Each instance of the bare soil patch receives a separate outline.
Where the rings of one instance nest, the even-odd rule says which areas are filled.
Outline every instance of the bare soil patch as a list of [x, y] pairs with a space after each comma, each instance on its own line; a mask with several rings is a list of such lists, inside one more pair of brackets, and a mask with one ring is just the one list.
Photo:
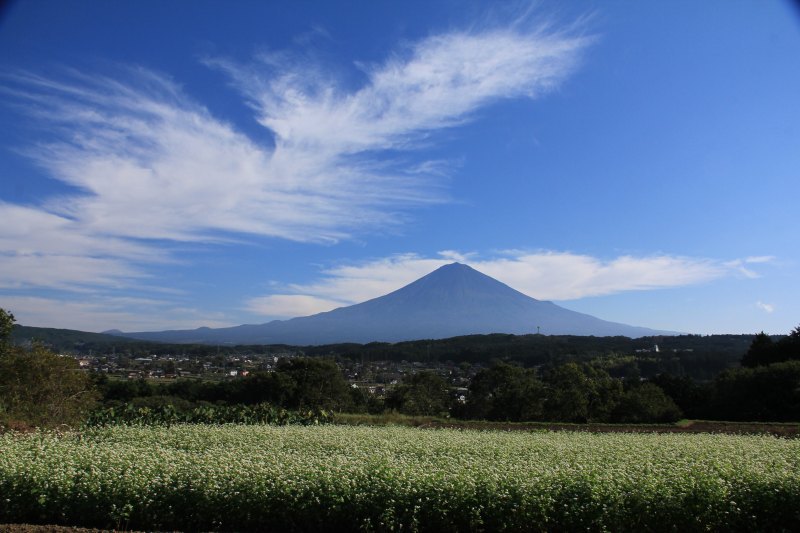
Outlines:
[[0, 524], [0, 533], [106, 533], [112, 530], [89, 529], [69, 526], [43, 525], [20, 524]]
[[509, 431], [582, 431], [600, 433], [711, 433], [734, 434], [765, 434], [789, 438], [800, 438], [800, 424], [792, 423], [725, 422], [721, 421], [691, 421], [679, 424], [577, 424], [555, 423], [512, 423], [473, 421], [455, 421], [431, 420], [419, 424], [419, 427]]

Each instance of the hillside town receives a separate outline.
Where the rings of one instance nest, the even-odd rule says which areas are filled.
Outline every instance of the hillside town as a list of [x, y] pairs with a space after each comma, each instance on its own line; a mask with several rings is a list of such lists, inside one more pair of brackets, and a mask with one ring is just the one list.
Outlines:
[[[81, 370], [107, 376], [112, 379], [123, 380], [150, 380], [154, 382], [166, 382], [182, 379], [221, 381], [246, 377], [256, 372], [272, 372], [281, 360], [290, 360], [304, 355], [300, 350], [256, 354], [238, 355], [216, 355], [208, 357], [189, 357], [185, 355], [157, 354], [133, 357], [118, 354], [88, 355], [60, 354], [64, 356], [76, 359]], [[442, 378], [456, 390], [464, 394], [471, 378], [486, 365], [447, 361], [442, 362], [396, 361], [372, 361], [366, 362], [354, 361], [348, 358], [338, 357], [336, 363], [350, 387], [383, 398], [387, 391], [402, 381], [404, 377], [423, 371], [431, 371]]]

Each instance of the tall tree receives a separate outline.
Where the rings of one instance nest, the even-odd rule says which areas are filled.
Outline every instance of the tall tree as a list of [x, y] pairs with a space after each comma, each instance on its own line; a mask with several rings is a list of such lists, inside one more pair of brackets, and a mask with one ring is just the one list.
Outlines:
[[670, 423], [678, 420], [682, 417], [682, 412], [672, 399], [664, 393], [660, 387], [653, 383], [647, 382], [626, 391], [615, 408], [612, 419], [617, 422], [632, 423]]
[[406, 377], [390, 394], [386, 401], [387, 407], [396, 409], [403, 413], [413, 415], [445, 415], [449, 412], [450, 397], [447, 383], [439, 375], [432, 371], [422, 371]]
[[469, 394], [465, 410], [467, 417], [491, 420], [519, 421], [542, 420], [544, 415], [545, 387], [532, 370], [504, 363], [496, 363], [492, 367], [479, 371], [472, 380], [469, 387]]
[[85, 411], [95, 403], [95, 397], [88, 375], [78, 369], [78, 364], [74, 359], [54, 354], [40, 345], [35, 345], [29, 350], [9, 345], [14, 318], [10, 312], [0, 309], [0, 345], [2, 352], [0, 359], [0, 423], [45, 426], [70, 425], [80, 422]]
[[338, 410], [347, 409], [352, 401], [348, 385], [336, 363], [330, 359], [301, 357], [281, 360], [276, 367], [276, 373], [284, 375], [290, 379], [292, 384], [291, 393], [286, 400], [287, 407], [300, 409], [315, 408]]
[[748, 350], [742, 358], [741, 363], [742, 366], [751, 368], [776, 362], [777, 351], [776, 346], [768, 335], [762, 331], [756, 335]]
[[752, 368], [787, 361], [796, 360], [800, 360], [800, 325], [792, 330], [789, 335], [780, 339], [778, 342], [773, 342], [771, 338], [763, 332], [759, 333], [754, 339], [748, 351], [743, 357], [741, 361], [742, 366]]
[[800, 421], [800, 361], [784, 361], [754, 368], [735, 368], [722, 373], [714, 382], [714, 390], [710, 408], [712, 416], [717, 419], [760, 421]]
[[589, 421], [589, 405], [592, 389], [591, 384], [577, 363], [568, 363], [558, 367], [549, 373], [546, 379], [548, 386], [548, 395], [546, 405], [546, 416], [554, 421], [576, 422], [583, 423]]
[[687, 376], [676, 376], [668, 374], [661, 374], [650, 379], [649, 381], [660, 387], [675, 403], [687, 418], [701, 418], [709, 414], [705, 412], [713, 389], [713, 385], [709, 384], [699, 384]]
[[787, 336], [783, 338], [777, 343], [778, 353], [776, 358], [778, 362], [796, 360], [800, 360], [800, 326], [798, 326]]
[[15, 319], [14, 315], [4, 309], [0, 308], [0, 356], [5, 355], [9, 349], [11, 344], [11, 337], [13, 330]]

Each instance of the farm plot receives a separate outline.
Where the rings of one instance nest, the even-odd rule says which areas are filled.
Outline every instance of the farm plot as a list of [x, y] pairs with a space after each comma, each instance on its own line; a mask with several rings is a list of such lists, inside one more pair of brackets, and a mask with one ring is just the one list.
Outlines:
[[797, 530], [800, 526], [800, 441], [764, 436], [488, 432], [387, 427], [208, 426], [182, 425], [170, 427], [108, 427], [61, 435], [46, 433], [0, 435], [0, 523], [38, 523], [149, 530], [227, 530], [274, 531], [297, 530], [489, 530], [533, 531], [570, 530]]

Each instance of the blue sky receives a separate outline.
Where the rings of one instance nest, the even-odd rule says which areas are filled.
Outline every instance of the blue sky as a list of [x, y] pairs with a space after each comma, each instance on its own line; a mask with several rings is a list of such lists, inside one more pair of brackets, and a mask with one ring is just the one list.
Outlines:
[[461, 260], [529, 295], [612, 321], [691, 333], [786, 333], [800, 323], [800, 208], [800, 13], [790, 1], [604, 2], [587, 0], [567, 3], [397, 2], [17, 1], [4, 9], [0, 25], [0, 306], [13, 312], [21, 324], [99, 331], [116, 328], [126, 331], [235, 325], [310, 314], [383, 295], [449, 262]]

